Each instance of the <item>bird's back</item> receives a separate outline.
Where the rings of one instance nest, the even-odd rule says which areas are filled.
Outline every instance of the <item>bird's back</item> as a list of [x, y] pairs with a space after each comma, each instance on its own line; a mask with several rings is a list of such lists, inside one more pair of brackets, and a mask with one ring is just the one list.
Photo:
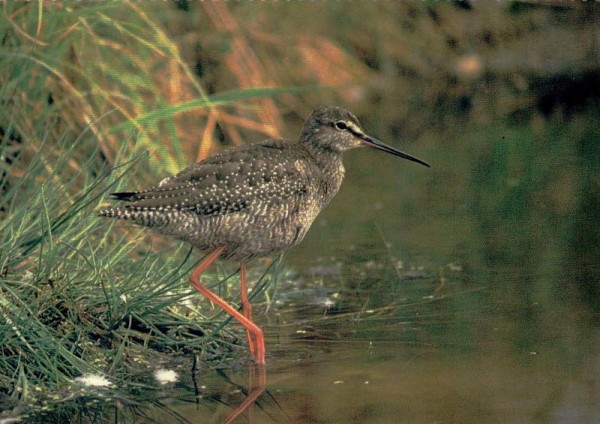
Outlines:
[[164, 234], [172, 235], [190, 242], [204, 251], [226, 245], [223, 256], [239, 260], [278, 253], [300, 242], [318, 213], [338, 191], [343, 175], [331, 175], [319, 167], [310, 154], [301, 144], [283, 140], [266, 140], [224, 151], [203, 161], [190, 166], [177, 174], [166, 178], [157, 185], [143, 191], [115, 193], [114, 198], [126, 202], [124, 206], [102, 210], [100, 215], [129, 220]]

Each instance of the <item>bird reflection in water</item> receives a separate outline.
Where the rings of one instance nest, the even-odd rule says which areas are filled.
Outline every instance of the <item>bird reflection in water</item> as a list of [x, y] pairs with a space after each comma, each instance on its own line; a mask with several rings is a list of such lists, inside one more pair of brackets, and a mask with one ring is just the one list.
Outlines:
[[227, 416], [222, 422], [224, 424], [228, 424], [234, 422], [234, 420], [242, 414], [246, 413], [248, 418], [248, 422], [252, 422], [252, 408], [261, 394], [265, 391], [267, 382], [266, 371], [266, 367], [263, 365], [258, 365], [250, 364], [248, 371], [248, 393], [245, 400], [237, 407], [232, 411]]

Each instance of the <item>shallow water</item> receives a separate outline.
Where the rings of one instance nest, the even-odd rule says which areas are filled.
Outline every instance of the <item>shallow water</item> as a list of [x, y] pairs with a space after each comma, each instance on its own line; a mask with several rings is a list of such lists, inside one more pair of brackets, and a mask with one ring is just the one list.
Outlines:
[[[600, 356], [599, 329], [579, 308], [558, 308], [552, 305], [535, 304], [525, 307], [500, 299], [484, 288], [472, 291], [451, 288], [458, 281], [449, 277], [445, 285], [432, 299], [422, 294], [437, 287], [425, 279], [408, 281], [393, 293], [379, 293], [389, 297], [390, 303], [382, 302], [382, 306], [361, 311], [332, 313], [319, 306], [273, 316], [271, 324], [266, 325], [268, 353], [264, 392], [232, 422], [359, 423], [406, 422], [597, 422], [600, 417]], [[219, 371], [200, 369], [196, 375], [197, 399], [191, 393], [191, 374], [183, 375], [169, 407], [191, 422], [224, 422], [246, 398], [251, 388], [259, 383], [258, 377], [249, 380], [250, 374], [259, 372], [252, 366], [235, 365]], [[474, 306], [457, 308], [457, 302]], [[162, 415], [166, 411], [156, 409], [155, 414]], [[367, 305], [369, 294], [362, 300]]]

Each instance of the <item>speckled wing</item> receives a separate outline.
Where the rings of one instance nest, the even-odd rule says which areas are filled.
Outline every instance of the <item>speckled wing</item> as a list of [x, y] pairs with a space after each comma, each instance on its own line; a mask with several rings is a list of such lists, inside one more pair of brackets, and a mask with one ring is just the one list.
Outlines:
[[[165, 178], [156, 186], [146, 190], [135, 192], [114, 193], [113, 197], [118, 200], [126, 201], [127, 205], [122, 208], [113, 208], [112, 211], [126, 210], [126, 215], [139, 211], [167, 211], [172, 210], [187, 211], [206, 216], [226, 214], [245, 210], [252, 206], [253, 202], [266, 202], [272, 205], [287, 201], [289, 198], [302, 196], [308, 191], [307, 183], [310, 179], [310, 172], [300, 150], [296, 150], [292, 144], [284, 140], [269, 140], [258, 143], [250, 144], [236, 149], [225, 151], [187, 168], [175, 175]], [[119, 213], [101, 213], [119, 218]]]

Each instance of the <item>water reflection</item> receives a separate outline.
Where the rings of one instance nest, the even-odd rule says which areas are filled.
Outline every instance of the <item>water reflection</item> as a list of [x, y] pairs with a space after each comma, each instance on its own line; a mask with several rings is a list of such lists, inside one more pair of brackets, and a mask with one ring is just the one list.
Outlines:
[[[453, 267], [446, 270], [443, 286], [438, 275], [400, 279], [395, 287], [385, 283], [386, 268], [365, 265], [370, 271], [364, 282], [353, 285], [344, 284], [345, 272], [343, 268], [330, 283], [305, 278], [304, 301], [313, 293], [317, 299], [334, 291], [339, 294], [336, 304], [325, 306], [318, 302], [302, 302], [295, 298], [268, 313], [271, 323], [266, 325], [268, 352], [268, 381], [265, 389], [255, 397], [251, 414], [239, 414], [232, 422], [299, 423], [322, 422], [334, 423], [429, 422], [596, 422], [600, 416], [600, 330], [576, 301], [562, 301], [559, 294], [529, 302], [515, 301], [519, 297], [502, 287], [476, 286], [465, 271]], [[253, 386], [251, 382], [238, 390], [239, 397], [208, 396], [190, 412], [178, 411], [191, 422], [220, 422], [236, 412], [237, 405], [250, 405]], [[508, 270], [496, 270], [508, 285], [527, 284], [532, 293], [543, 292], [551, 279], [554, 287], [567, 287], [573, 283], [562, 277], [530, 273], [527, 281]], [[222, 374], [242, 380], [250, 375], [234, 368]], [[211, 389], [221, 393], [233, 393], [222, 382]]]
[[[297, 321], [288, 316], [280, 318], [289, 323], [268, 328], [269, 357], [267, 389], [256, 398], [251, 414], [240, 415], [232, 422], [299, 423], [322, 422], [334, 423], [429, 422], [595, 422], [600, 415], [600, 397], [598, 328], [584, 321], [581, 313], [574, 309], [558, 311], [550, 305], [537, 305], [533, 310], [512, 304], [512, 314], [504, 315], [507, 305], [498, 308], [495, 301], [458, 311], [451, 308], [457, 297], [478, 298], [481, 293], [447, 292], [434, 300], [423, 300], [420, 293], [392, 309], [368, 310], [361, 312], [314, 316], [291, 310], [285, 314], [301, 314], [305, 319]], [[237, 397], [215, 397], [183, 415], [192, 422], [221, 422], [252, 394], [247, 385]], [[243, 378], [240, 373], [229, 370], [226, 374]], [[448, 287], [455, 287], [457, 280], [449, 280]], [[228, 388], [214, 386], [213, 390], [221, 391]], [[522, 317], [529, 316], [529, 325]]]
[[243, 414], [247, 417], [248, 422], [253, 422], [253, 410], [259, 396], [265, 391], [267, 382], [266, 366], [262, 365], [250, 365], [248, 368], [248, 381], [246, 398], [232, 411], [221, 421], [224, 424], [229, 424], [233, 422]]

